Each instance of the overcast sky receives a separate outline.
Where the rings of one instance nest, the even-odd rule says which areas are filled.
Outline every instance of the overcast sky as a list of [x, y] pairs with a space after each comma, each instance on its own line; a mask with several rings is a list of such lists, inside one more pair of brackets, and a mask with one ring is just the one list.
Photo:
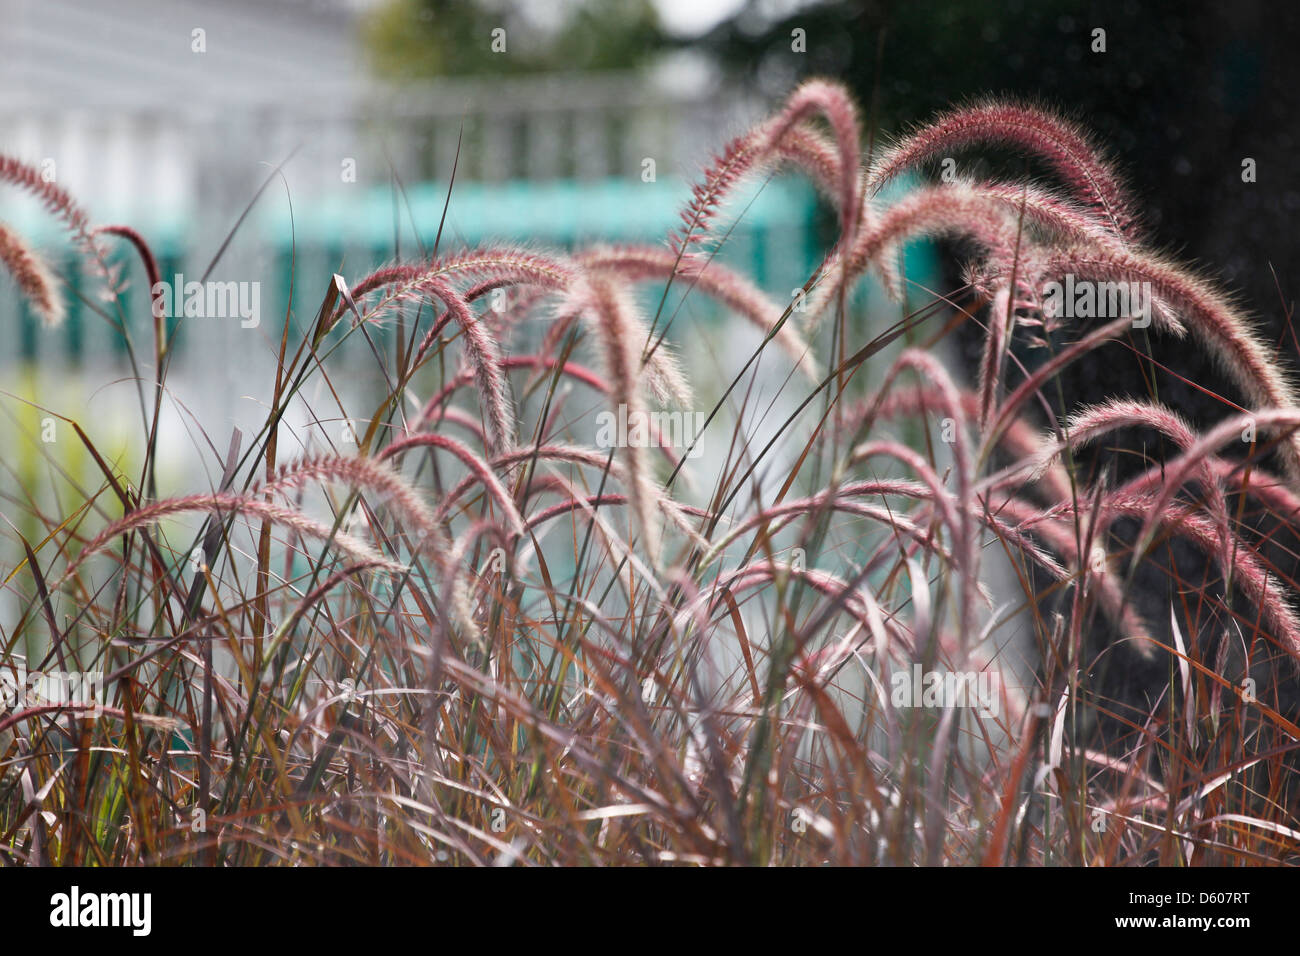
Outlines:
[[664, 25], [671, 32], [681, 35], [699, 35], [731, 16], [744, 5], [745, 0], [655, 0], [655, 4], [658, 9]]

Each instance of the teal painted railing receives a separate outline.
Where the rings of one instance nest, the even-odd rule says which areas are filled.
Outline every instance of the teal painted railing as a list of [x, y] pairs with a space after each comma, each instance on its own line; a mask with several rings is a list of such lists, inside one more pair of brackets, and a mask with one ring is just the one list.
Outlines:
[[[297, 322], [309, 322], [334, 271], [354, 281], [381, 264], [399, 257], [410, 262], [434, 244], [447, 200], [446, 185], [425, 182], [396, 193], [388, 188], [362, 189], [292, 206], [269, 193], [238, 235], [214, 279], [260, 281], [262, 316], [275, 323], [285, 314], [292, 278]], [[680, 213], [690, 195], [689, 183], [664, 176], [651, 184], [623, 178], [586, 183], [571, 181], [458, 184], [452, 192], [441, 239], [444, 251], [496, 241], [568, 249], [599, 241], [661, 244], [680, 224]], [[745, 190], [719, 217], [718, 259], [745, 274], [776, 300], [787, 297], [806, 280], [834, 239], [835, 222], [804, 180], [786, 176]], [[84, 351], [87, 328], [104, 325], [74, 294], [93, 295], [92, 285], [57, 225], [39, 216], [22, 216], [14, 223], [47, 251], [64, 250], [56, 262], [64, 274], [74, 278], [66, 328], [55, 333], [39, 330], [35, 317], [12, 296], [0, 297], [0, 334], [26, 359], [56, 354], [75, 362]], [[213, 237], [190, 235], [186, 223], [156, 219], [142, 230], [155, 249], [165, 280], [180, 272], [195, 279], [207, 263], [193, 253], [200, 247], [208, 257]], [[138, 264], [121, 248], [115, 250], [132, 282], [125, 301], [131, 332], [143, 346], [149, 337], [149, 302]], [[906, 250], [906, 274], [927, 283], [934, 277], [934, 254], [929, 244], [914, 244]], [[120, 336], [96, 332], [96, 346], [121, 351]], [[865, 283], [854, 300], [861, 307], [880, 294], [872, 283]], [[710, 318], [719, 312], [701, 303], [692, 313]], [[185, 349], [183, 332], [175, 344]]]

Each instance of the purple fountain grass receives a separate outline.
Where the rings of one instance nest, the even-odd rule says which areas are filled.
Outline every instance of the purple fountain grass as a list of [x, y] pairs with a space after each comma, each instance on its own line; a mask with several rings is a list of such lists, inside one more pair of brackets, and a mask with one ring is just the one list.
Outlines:
[[[514, 417], [508, 392], [508, 383], [501, 365], [501, 356], [498, 342], [484, 327], [461, 296], [439, 280], [425, 279], [425, 284], [447, 307], [448, 313], [456, 319], [466, 337], [466, 352], [473, 370], [480, 404], [483, 411], [492, 453], [500, 453], [508, 450], [514, 444]], [[417, 349], [413, 363], [416, 367], [432, 345], [441, 329], [435, 323]]]
[[[146, 286], [152, 299], [160, 280], [160, 272], [156, 258], [150, 245], [138, 231], [128, 225], [113, 224], [96, 227], [93, 231], [93, 236], [108, 235], [126, 239], [132, 245], [140, 259], [146, 273]], [[160, 367], [167, 340], [167, 327], [165, 318], [157, 310], [151, 309], [154, 330], [155, 360]]]
[[[456, 391], [473, 383], [473, 371], [462, 371], [429, 399], [417, 413], [408, 420], [406, 428], [408, 433], [416, 433], [424, 429], [428, 423], [444, 420], [452, 421], [470, 429], [482, 438], [484, 432], [477, 422], [468, 421], [463, 412], [447, 406], [447, 402]], [[517, 355], [503, 359], [502, 368], [508, 371], [518, 369], [532, 369], [540, 373], [550, 373], [558, 370], [560, 375], [585, 385], [604, 396], [610, 395], [610, 386], [604, 379], [586, 367], [571, 361], [562, 363], [557, 359], [542, 355]], [[670, 467], [676, 468], [681, 461], [667, 437], [653, 420], [649, 424], [650, 445], [656, 446]]]
[[[421, 430], [438, 416], [450, 411], [448, 404], [458, 391], [475, 385], [477, 378], [475, 370], [471, 368], [463, 368], [455, 371], [448, 381], [425, 402], [419, 411], [408, 420], [406, 427], [408, 431], [413, 432]], [[500, 364], [503, 371], [509, 369], [512, 358], [504, 358]], [[480, 429], [486, 434], [486, 430], [480, 425]]]
[[[1150, 428], [1168, 437], [1185, 452], [1196, 446], [1199, 437], [1183, 418], [1159, 403], [1124, 399], [1113, 399], [1101, 404], [1085, 408], [1073, 414], [1064, 427], [1065, 439], [1057, 440], [1050, 434], [1044, 438], [1041, 450], [1031, 459], [1034, 479], [1039, 479], [1066, 449], [1077, 450], [1116, 430], [1127, 428]], [[1221, 558], [1230, 561], [1229, 516], [1226, 497], [1216, 471], [1208, 460], [1202, 460], [1197, 471], [1211, 516], [1219, 525], [1222, 544]]]
[[479, 442], [480, 447], [486, 448], [489, 443], [487, 434], [483, 427], [479, 418], [457, 407], [449, 406], [444, 403], [429, 412], [432, 417], [422, 417], [420, 421], [421, 426], [427, 423], [431, 427], [436, 427], [443, 423], [458, 426], [471, 433]]
[[[1208, 457], [1207, 462], [1219, 480], [1234, 494], [1247, 494], [1255, 498], [1276, 517], [1283, 521], [1291, 521], [1300, 516], [1300, 496], [1293, 492], [1285, 480], [1252, 463], [1250, 470], [1245, 470], [1241, 463], [1228, 461], [1217, 457]], [[1133, 483], [1135, 489], [1153, 488], [1163, 483], [1164, 475], [1156, 468]]]
[[391, 443], [377, 457], [377, 461], [385, 461], [390, 458], [395, 458], [415, 448], [437, 448], [448, 451], [463, 463], [493, 497], [507, 517], [514, 534], [524, 534], [524, 521], [508, 491], [487, 464], [464, 445], [447, 436], [431, 433], [420, 433], [406, 436]]
[[[994, 294], [994, 306], [990, 311], [987, 344], [979, 378], [982, 407], [981, 424], [986, 428], [1009, 331], [1007, 327], [1016, 308], [1035, 305], [1032, 298], [1039, 269], [1038, 256], [1013, 212], [1001, 201], [960, 183], [918, 190], [886, 209], [858, 234], [857, 240], [846, 256], [832, 255], [825, 270], [832, 280], [823, 284], [808, 306], [805, 328], [811, 332], [828, 310], [842, 286], [847, 287], [874, 263], [887, 287], [894, 285], [893, 250], [909, 238], [949, 236], [974, 240], [982, 246], [997, 275], [1015, 276], [1016, 299], [1012, 301], [1006, 279], [1000, 295]], [[897, 297], [900, 291], [892, 289], [890, 293]]]
[[449, 543], [421, 493], [388, 464], [381, 459], [364, 456], [325, 455], [282, 465], [273, 479], [261, 483], [255, 490], [260, 493], [300, 488], [313, 481], [333, 481], [367, 489], [384, 496], [401, 510], [417, 527], [422, 537], [427, 538], [436, 546], [443, 547]]
[[93, 232], [93, 236], [110, 235], [126, 239], [136, 251], [146, 272], [146, 286], [151, 292], [160, 280], [160, 271], [153, 250], [142, 234], [130, 226], [119, 224], [96, 226]]
[[300, 620], [336, 586], [349, 578], [356, 577], [368, 571], [378, 571], [386, 574], [395, 570], [387, 561], [357, 563], [333, 572], [321, 583], [298, 601], [279, 629], [284, 633], [291, 633]]
[[[858, 430], [865, 415], [872, 414], [876, 419], [885, 421], [904, 416], [945, 414], [945, 406], [935, 391], [921, 387], [908, 389], [895, 387], [883, 401], [865, 400], [858, 403], [847, 420], [850, 430]], [[1021, 478], [1026, 470], [1026, 462], [1041, 452], [1042, 438], [1040, 431], [1024, 419], [1011, 419], [998, 435], [997, 442], [1011, 461], [1016, 463], [1009, 471], [1008, 482]], [[1034, 475], [1034, 480], [1043, 487], [1048, 503], [1053, 504], [1071, 498], [1071, 485], [1068, 474], [1058, 459], [1053, 459]], [[967, 418], [978, 419], [980, 404], [978, 396], [967, 390], [960, 390], [960, 396]], [[990, 484], [989, 488], [1000, 489], [1004, 484]]]
[[[564, 295], [567, 303], [556, 320], [562, 323], [566, 309], [576, 315], [591, 313], [573, 305], [591, 301], [580, 266], [557, 256], [514, 247], [489, 247], [442, 258], [428, 265], [388, 266], [363, 279], [352, 292], [356, 298], [380, 289], [391, 289], [382, 301], [365, 314], [367, 321], [380, 315], [397, 300], [432, 292], [444, 301], [448, 311], [435, 322], [418, 347], [413, 364], [418, 365], [452, 317], [465, 329], [474, 355], [488, 356], [499, 351], [499, 344], [490, 336], [469, 329], [465, 323], [473, 318], [468, 304], [498, 287], [524, 286]], [[690, 405], [690, 389], [668, 345], [659, 342], [647, 359], [648, 383], [661, 403], [671, 399], [683, 406]], [[629, 331], [649, 345], [650, 330], [630, 314], [626, 321], [637, 323]], [[455, 278], [480, 280], [468, 293], [456, 293], [449, 283]], [[501, 398], [493, 391], [485, 394], [492, 404]]]
[[1008, 395], [1001, 399], [998, 404], [989, 426], [984, 429], [984, 447], [986, 451], [995, 444], [1021, 413], [1021, 409], [1036, 396], [1040, 394], [1046, 383], [1068, 366], [1107, 342], [1132, 328], [1132, 319], [1126, 316], [1117, 318], [1084, 334], [1081, 338], [1069, 344], [1054, 354], [1035, 369]]
[[[629, 421], [646, 421], [649, 413], [640, 387], [641, 373], [641, 343], [645, 338], [639, 334], [643, 325], [637, 317], [635, 304], [625, 290], [602, 277], [591, 276], [574, 298], [573, 308], [593, 317], [597, 326], [610, 388], [610, 403], [617, 408], [625, 406]], [[632, 512], [653, 562], [657, 564], [659, 556], [660, 532], [652, 513], [654, 489], [645, 448], [631, 441], [622, 450], [628, 474], [628, 493], [632, 503]]]
[[395, 572], [405, 571], [405, 566], [384, 558], [368, 545], [349, 535], [332, 531], [329, 527], [295, 510], [276, 505], [254, 496], [223, 493], [191, 495], [154, 502], [134, 509], [123, 517], [112, 522], [78, 552], [68, 563], [62, 578], [67, 581], [86, 559], [103, 550], [122, 535], [180, 514], [222, 512], [262, 519], [285, 527], [301, 535], [331, 542], [354, 560]]
[[[1014, 497], [1002, 497], [990, 505], [986, 520], [999, 534], [1007, 535], [1017, 542], [1023, 554], [1036, 559], [1041, 566], [1060, 581], [1065, 582], [1083, 578], [1089, 590], [1097, 594], [1103, 611], [1116, 626], [1121, 636], [1143, 657], [1150, 658], [1154, 655], [1150, 625], [1126, 599], [1119, 577], [1103, 544], [1098, 541], [1081, 546], [1074, 523], [1061, 519], [1047, 519], [1040, 507]], [[1045, 561], [1041, 551], [1023, 545], [1026, 532], [1039, 536], [1049, 548], [1063, 559], [1065, 568], [1050, 559]]]
[[1124, 238], [1093, 216], [1087, 208], [1040, 185], [1026, 182], [985, 182], [977, 180], [964, 180], [972, 191], [1003, 203], [1017, 216], [1023, 211], [1026, 223], [1044, 231], [1055, 239], [1073, 242], [1086, 241], [1104, 245], [1121, 247], [1127, 244]]
[[670, 247], [677, 258], [683, 259], [695, 254], [696, 248], [709, 238], [713, 221], [731, 191], [762, 164], [763, 158], [752, 133], [746, 133], [734, 139], [719, 153], [693, 188], [692, 200], [681, 214], [681, 225], [671, 238]]
[[[1263, 616], [1265, 622], [1283, 643], [1295, 666], [1300, 666], [1300, 619], [1282, 591], [1280, 582], [1266, 570], [1252, 549], [1238, 545], [1234, 557], [1233, 580]], [[1209, 556], [1219, 552], [1219, 530], [1215, 522], [1202, 516], [1195, 508], [1171, 505], [1164, 494], [1140, 494], [1121, 489], [1105, 497], [1103, 523], [1120, 516], [1149, 521], [1154, 517], [1158, 523], [1187, 538]], [[1034, 526], [1060, 518], [1071, 518], [1075, 511], [1075, 507], [1067, 502], [1046, 514], [1039, 514], [1031, 520]]]
[[928, 551], [947, 563], [951, 561], [950, 555], [934, 538], [929, 529], [885, 505], [876, 506], [853, 500], [862, 496], [893, 495], [929, 501], [933, 493], [925, 483], [894, 479], [890, 480], [862, 480], [845, 483], [836, 491], [827, 489], [812, 497], [797, 499], [770, 506], [733, 526], [727, 533], [711, 544], [701, 558], [700, 567], [708, 567], [723, 554], [727, 547], [749, 532], [762, 527], [774, 532], [780, 528], [780, 520], [805, 517], [822, 509], [829, 509], [869, 519], [891, 532], [915, 539]]
[[930, 500], [938, 512], [943, 523], [956, 541], [966, 530], [957, 518], [957, 505], [950, 491], [944, 487], [943, 482], [922, 454], [899, 442], [879, 440], [872, 440], [854, 447], [846, 467], [853, 468], [876, 457], [893, 458], [916, 475], [930, 492]]
[[[638, 309], [632, 308], [620, 321], [632, 341], [645, 343], [644, 347], [638, 347], [638, 362], [644, 373], [641, 378], [645, 386], [659, 404], [673, 403], [686, 409], [692, 403], [692, 389], [671, 346], [662, 339], [652, 340], [652, 333]], [[541, 350], [546, 354], [557, 351], [575, 323], [582, 319], [593, 333], [604, 360], [610, 346], [605, 337], [609, 331], [598, 318], [598, 313], [592, 304], [596, 301], [588, 284], [585, 280], [577, 282], [559, 306], [544, 337]], [[626, 284], [620, 279], [607, 273], [604, 278], [620, 288]], [[630, 289], [625, 289], [628, 301], [632, 302]]]
[[455, 596], [454, 600], [462, 626], [469, 622], [467, 633], [472, 639], [482, 642], [481, 633], [475, 624], [472, 600], [465, 580], [467, 559], [470, 550], [486, 537], [493, 539], [506, 555], [510, 555], [512, 543], [498, 523], [490, 519], [482, 519], [475, 522], [453, 542], [443, 564], [443, 592]]
[[1021, 149], [1041, 159], [1057, 174], [1076, 200], [1092, 213], [1097, 220], [1120, 237], [1132, 237], [1137, 227], [1131, 203], [1117, 176], [1085, 133], [1076, 125], [1047, 110], [1031, 105], [1002, 100], [987, 100], [948, 112], [911, 132], [877, 158], [868, 175], [868, 191], [872, 194], [904, 170], [949, 152], [981, 143]]
[[858, 197], [860, 176], [859, 160], [861, 135], [856, 106], [844, 86], [818, 79], [811, 79], [804, 83], [789, 96], [783, 110], [762, 132], [759, 148], [761, 153], [773, 154], [788, 133], [809, 117], [819, 114], [825, 117], [832, 131], [832, 138], [839, 151], [838, 213], [840, 217], [842, 242], [847, 247], [852, 245], [862, 210]]
[[[1099, 544], [1082, 550], [1087, 553], [1087, 560], [1082, 560], [1074, 526], [1059, 520], [1048, 520], [1040, 507], [1017, 498], [1004, 496], [976, 512], [976, 517], [1006, 542], [1013, 544], [1019, 553], [1029, 558], [1058, 581], [1068, 583], [1085, 574], [1091, 586], [1099, 591], [1103, 610], [1116, 625], [1124, 638], [1132, 642], [1136, 650], [1144, 656], [1150, 657], [1150, 627], [1136, 610], [1125, 603], [1122, 589], [1103, 548]], [[1036, 546], [1029, 536], [1031, 532], [1039, 535], [1052, 550], [1061, 555], [1071, 570], [1061, 564], [1050, 554]], [[926, 506], [913, 515], [914, 522], [922, 528], [929, 523], [928, 509], [935, 506], [931, 497]]]
[[0, 180], [24, 190], [39, 199], [47, 212], [61, 220], [80, 242], [88, 249], [94, 246], [89, 217], [66, 190], [49, 179], [37, 168], [8, 155], [0, 154]]
[[[362, 316], [367, 321], [375, 319], [398, 300], [433, 293], [447, 309], [424, 336], [411, 363], [417, 367], [439, 338], [447, 323], [454, 319], [466, 336], [466, 353], [470, 359], [494, 454], [506, 451], [514, 441], [513, 425], [515, 418], [509, 407], [508, 385], [501, 368], [500, 342], [484, 328], [484, 320], [472, 313], [469, 303], [497, 288], [513, 285], [530, 285], [557, 292], [569, 289], [577, 275], [563, 260], [520, 248], [504, 247], [472, 250], [436, 260], [429, 264], [389, 266], [364, 278], [352, 289], [355, 300], [378, 290], [388, 290], [383, 300]], [[467, 295], [457, 292], [450, 283], [456, 279], [480, 280]]]
[[376, 309], [396, 298], [419, 293], [425, 280], [440, 279], [448, 283], [458, 280], [496, 283], [479, 291], [475, 298], [503, 285], [534, 286], [545, 290], [561, 291], [568, 288], [576, 277], [575, 271], [558, 256], [521, 247], [507, 246], [488, 246], [444, 256], [426, 263], [392, 265], [377, 270], [359, 281], [352, 289], [353, 295], [358, 300], [378, 290], [384, 290], [385, 294]]
[[[1206, 281], [1165, 259], [1136, 250], [1115, 251], [1090, 247], [1074, 247], [1055, 254], [1049, 270], [1054, 274], [1069, 274], [1106, 281], [1144, 282], [1182, 318], [1207, 351], [1218, 362], [1247, 397], [1259, 408], [1294, 409], [1299, 405], [1291, 378], [1273, 359], [1267, 346], [1260, 340], [1250, 321]], [[1300, 479], [1300, 436], [1292, 435], [1279, 449], [1292, 479]], [[1159, 312], [1155, 317], [1165, 332], [1177, 335], [1183, 331], [1181, 323], [1160, 320]]]
[[64, 302], [57, 290], [55, 277], [41, 257], [25, 243], [19, 234], [0, 222], [0, 260], [13, 278], [19, 290], [28, 301], [46, 328], [54, 328], [62, 324], [65, 314]]
[[[882, 623], [875, 615], [878, 610], [874, 600], [864, 590], [852, 588], [841, 576], [814, 568], [800, 567], [764, 557], [722, 574], [718, 578], [712, 593], [701, 593], [697, 600], [704, 602], [711, 614], [726, 592], [738, 593], [760, 587], [782, 578], [800, 581], [812, 588], [824, 597], [843, 602], [843, 607], [853, 618], [856, 623], [871, 632]], [[751, 706], [752, 698], [742, 698], [738, 703], [740, 708]], [[907, 650], [911, 652], [916, 648], [912, 641], [906, 641]], [[896, 634], [905, 640], [905, 633], [896, 629]], [[688, 608], [682, 614], [694, 612]]]
[[959, 390], [944, 367], [929, 353], [913, 348], [903, 351], [887, 372], [878, 392], [879, 397], [887, 396], [904, 370], [911, 370], [936, 391], [941, 407], [955, 423], [953, 447], [958, 496], [961, 506], [959, 513], [961, 566], [966, 570], [962, 577], [962, 598], [959, 616], [959, 633], [965, 637], [969, 636], [974, 625], [974, 599], [978, 572], [978, 547], [971, 515], [974, 509], [972, 490], [974, 477], [972, 456], [966, 431], [968, 424]]
[[579, 261], [591, 269], [616, 273], [629, 279], [665, 281], [677, 276], [687, 277], [693, 287], [713, 297], [748, 321], [766, 335], [772, 335], [775, 328], [774, 339], [812, 381], [819, 381], [820, 373], [813, 352], [792, 323], [788, 321], [776, 328], [786, 309], [771, 300], [747, 279], [712, 259], [702, 263], [692, 259], [682, 260], [668, 250], [649, 246], [598, 246], [579, 256]]
[[110, 265], [106, 251], [98, 241], [97, 230], [92, 229], [88, 215], [64, 188], [51, 181], [38, 169], [13, 157], [0, 153], [0, 182], [8, 183], [29, 193], [40, 201], [45, 211], [59, 219], [72, 234], [75, 244], [90, 261], [98, 274], [104, 278], [110, 298], [121, 291], [120, 281], [115, 269]]
[[[1209, 473], [1212, 480], [1214, 472], [1206, 467], [1206, 462], [1216, 450], [1232, 440], [1241, 441], [1244, 434], [1254, 435], [1256, 429], [1266, 433], [1278, 431], [1289, 440], [1300, 427], [1300, 409], [1280, 409], [1235, 416], [1220, 423], [1201, 436], [1176, 459], [1166, 465], [1164, 478], [1154, 499], [1154, 506], [1145, 517], [1144, 524], [1134, 551], [1135, 561], [1150, 542], [1155, 524], [1163, 519], [1164, 510], [1193, 472]], [[1116, 491], [1116, 497], [1122, 498], [1136, 489], [1132, 482]]]
[[[573, 486], [569, 483], [550, 475], [537, 478], [533, 484], [541, 486], [545, 481], [548, 490], [558, 490], [573, 496], [564, 501], [544, 507], [527, 518], [527, 526], [530, 531], [550, 520], [575, 511], [606, 506], [621, 506], [629, 504], [629, 497], [623, 494], [575, 495]], [[707, 520], [714, 517], [713, 513], [701, 508], [683, 504], [678, 506], [681, 515]], [[699, 545], [707, 545], [706, 541], [698, 536], [691, 527], [683, 522], [677, 523], [680, 529], [694, 537]]]
[[[433, 556], [443, 576], [447, 576], [446, 564], [451, 548], [451, 541], [440, 520], [428, 506], [420, 493], [383, 459], [361, 456], [324, 456], [284, 465], [272, 480], [263, 483], [256, 489], [259, 493], [299, 488], [312, 481], [333, 481], [371, 490], [385, 497], [415, 526], [413, 549]], [[470, 638], [478, 640], [479, 632], [464, 586], [447, 594], [456, 621]], [[522, 521], [516, 526], [522, 531]], [[400, 564], [394, 567], [405, 570]]]
[[[629, 490], [629, 497], [635, 502], [635, 498], [631, 493], [634, 482], [630, 469], [618, 460], [610, 461], [607, 452], [567, 445], [539, 445], [498, 457], [490, 463], [497, 469], [508, 468], [533, 460], [584, 465], [608, 474], [614, 480]], [[662, 486], [650, 480], [646, 488], [649, 500], [680, 531], [700, 544], [705, 544], [686, 517], [689, 510], [666, 493]], [[465, 479], [446, 496], [442, 508], [447, 508], [461, 496], [473, 483], [473, 479]]]
[[846, 272], [850, 278], [856, 278], [881, 259], [887, 250], [907, 240], [922, 237], [945, 237], [968, 238], [980, 244], [989, 260], [1008, 269], [1027, 242], [1017, 216], [1004, 202], [960, 182], [918, 189], [894, 203], [882, 212], [875, 223], [861, 233], [846, 258]]
[[[813, 181], [825, 187], [832, 183], [843, 236], [850, 243], [863, 213], [859, 189], [860, 176], [859, 163], [860, 135], [856, 107], [841, 85], [814, 79], [808, 81], [790, 96], [782, 110], [767, 123], [731, 140], [715, 158], [694, 188], [692, 200], [681, 214], [682, 224], [669, 241], [674, 255], [685, 258], [710, 237], [713, 221], [732, 191], [743, 181], [771, 169], [778, 161], [788, 161], [805, 168]], [[821, 113], [830, 125], [833, 144], [829, 144], [805, 125], [807, 117]], [[834, 149], [837, 157], [832, 162], [829, 147]]]
[[[732, 191], [745, 179], [763, 173], [784, 160], [802, 168], [834, 202], [840, 222], [840, 240], [830, 258], [837, 261], [854, 242], [870, 208], [861, 195], [860, 130], [856, 107], [842, 85], [813, 78], [792, 93], [779, 113], [765, 124], [732, 140], [716, 157], [694, 189], [693, 200], [682, 213], [682, 225], [669, 241], [674, 260], [686, 262], [699, 258], [696, 249], [710, 237], [713, 219]], [[847, 278], [837, 272], [830, 272], [835, 281], [820, 284], [822, 304], [839, 301]], [[807, 125], [809, 116], [823, 115], [832, 131], [830, 141]]]
[[806, 124], [790, 127], [773, 145], [774, 152], [782, 160], [803, 171], [827, 201], [838, 204], [841, 200], [844, 180], [841, 171], [841, 151], [837, 143], [821, 132]]

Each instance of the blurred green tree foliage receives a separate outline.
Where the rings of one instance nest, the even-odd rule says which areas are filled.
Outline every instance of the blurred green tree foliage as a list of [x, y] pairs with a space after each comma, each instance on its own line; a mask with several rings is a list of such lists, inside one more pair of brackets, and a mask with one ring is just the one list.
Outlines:
[[448, 76], [496, 75], [554, 71], [627, 69], [642, 64], [664, 45], [664, 36], [652, 0], [568, 0], [555, 4], [497, 3], [490, 0], [390, 0], [375, 10], [364, 24], [366, 45], [377, 72], [391, 79], [413, 79]]

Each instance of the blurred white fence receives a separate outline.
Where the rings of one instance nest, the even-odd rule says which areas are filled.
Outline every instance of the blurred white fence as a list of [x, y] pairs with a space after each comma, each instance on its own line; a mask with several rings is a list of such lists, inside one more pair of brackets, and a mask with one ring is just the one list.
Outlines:
[[[0, 149], [46, 168], [101, 221], [125, 219], [158, 229], [233, 219], [274, 166], [294, 152], [284, 171], [294, 198], [305, 201], [352, 184], [380, 184], [395, 175], [404, 183], [449, 179], [454, 162], [458, 180], [488, 182], [640, 177], [651, 159], [657, 175], [692, 174], [725, 134], [759, 115], [763, 104], [743, 90], [698, 84], [682, 90], [640, 74], [579, 74], [484, 80], [451, 80], [397, 89], [377, 86], [298, 102], [261, 105], [227, 113], [177, 106], [114, 110], [8, 108], [0, 100]], [[0, 211], [14, 199], [0, 196]]]
[[[454, 169], [457, 183], [485, 186], [564, 180], [592, 183], [614, 179], [638, 183], [651, 172], [658, 178], [693, 177], [727, 133], [743, 128], [764, 106], [746, 91], [698, 82], [682, 86], [648, 75], [623, 73], [530, 76], [510, 79], [452, 80], [399, 88], [365, 84], [327, 88], [298, 101], [243, 104], [229, 111], [152, 106], [91, 110], [52, 105], [15, 109], [0, 98], [0, 150], [39, 166], [86, 207], [95, 223], [122, 222], [138, 228], [154, 246], [165, 267], [197, 274], [209, 262], [261, 184], [292, 154], [260, 206], [295, 209], [301, 219], [317, 204], [350, 204], [367, 191], [399, 181], [405, 189], [434, 180], [446, 185]], [[112, 332], [71, 296], [69, 330], [54, 336], [40, 331], [0, 277], [0, 337], [12, 344], [0, 362], [21, 358], [80, 364], [83, 354], [102, 355]], [[250, 219], [223, 257], [218, 278], [264, 278], [289, 247], [289, 235], [257, 235], [262, 219]], [[0, 216], [57, 255], [67, 238], [35, 202], [0, 184]], [[311, 261], [347, 247], [350, 270], [364, 269], [373, 250], [356, 251], [356, 235], [315, 236], [308, 230], [294, 233], [298, 261]], [[610, 209], [611, 219], [632, 210]]]

